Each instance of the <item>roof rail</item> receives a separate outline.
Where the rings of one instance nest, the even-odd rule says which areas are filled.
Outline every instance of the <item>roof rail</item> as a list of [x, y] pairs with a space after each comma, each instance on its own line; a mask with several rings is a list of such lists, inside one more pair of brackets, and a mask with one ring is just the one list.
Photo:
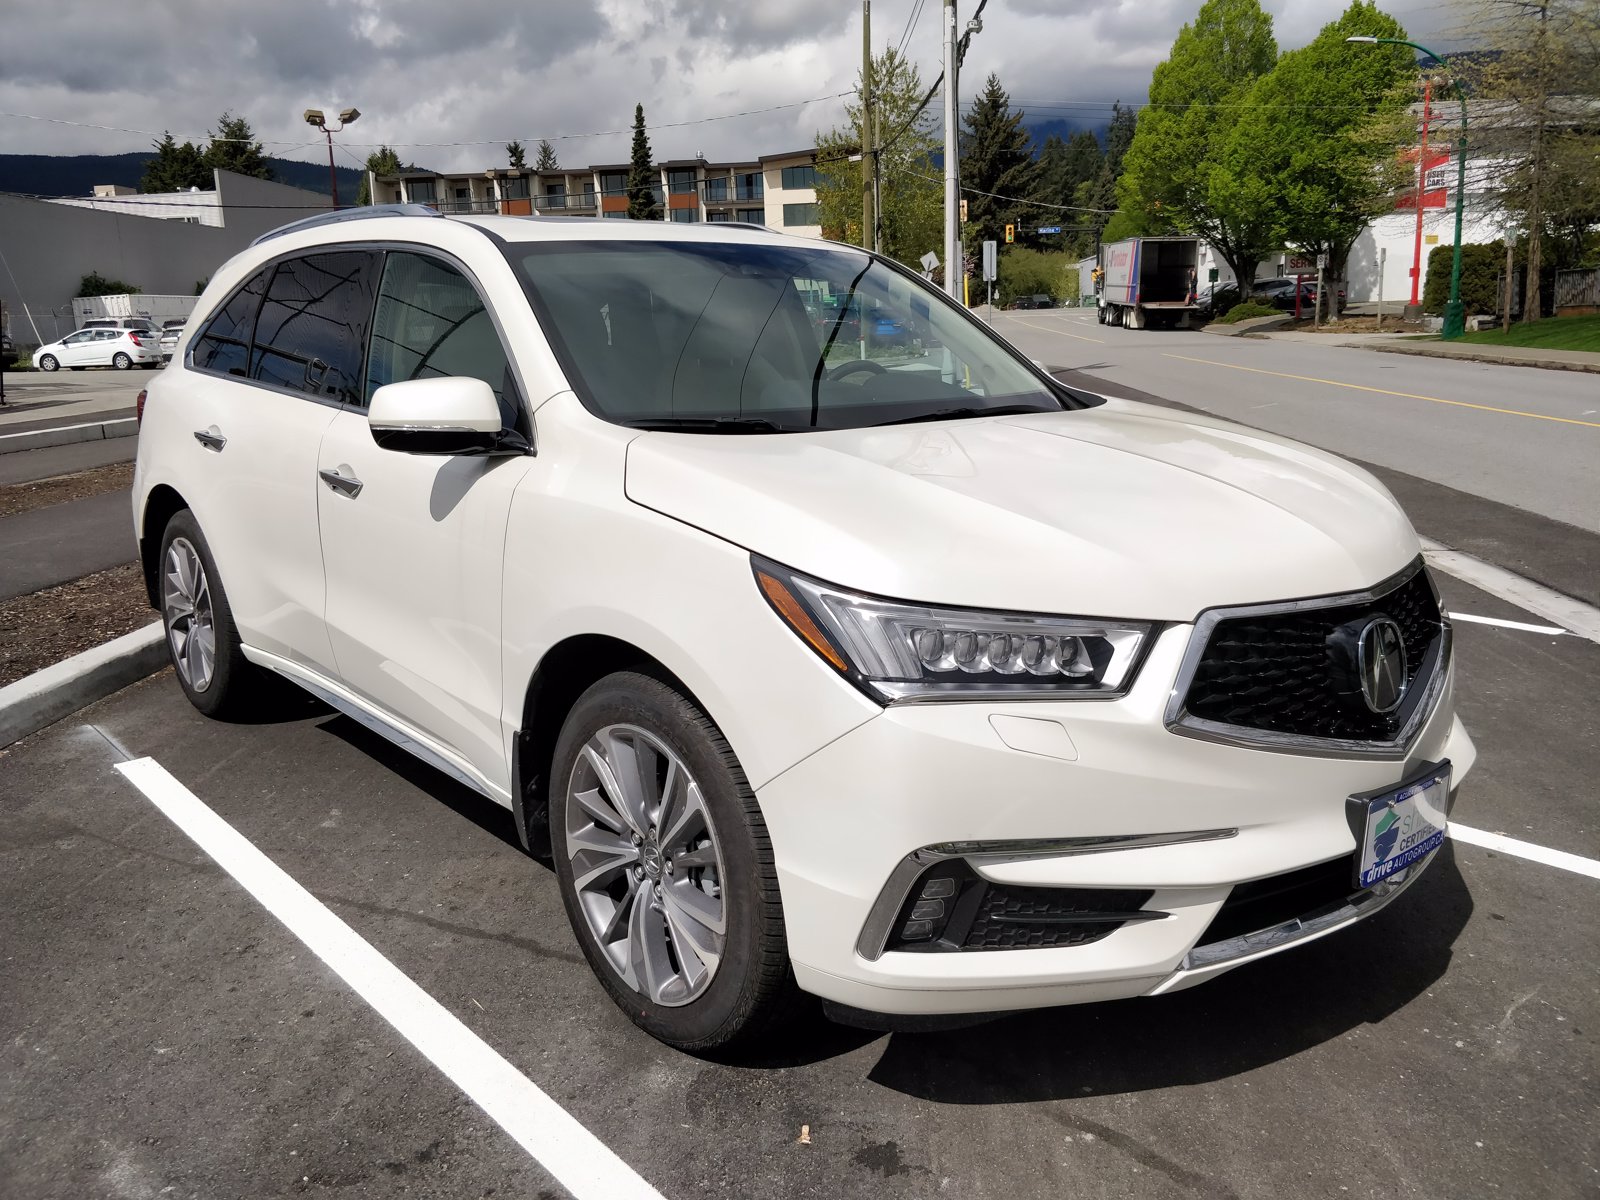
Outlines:
[[355, 220], [392, 216], [433, 217], [442, 216], [436, 210], [420, 203], [399, 203], [393, 204], [369, 205], [320, 213], [288, 223], [257, 236], [249, 245], [254, 246], [283, 235], [325, 225]]

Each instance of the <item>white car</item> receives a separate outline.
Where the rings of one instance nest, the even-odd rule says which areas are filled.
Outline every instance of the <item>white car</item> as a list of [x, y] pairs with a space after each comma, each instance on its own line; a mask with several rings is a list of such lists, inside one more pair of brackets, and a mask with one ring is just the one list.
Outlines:
[[[851, 247], [742, 227], [466, 216], [378, 207], [310, 219], [268, 235], [215, 273], [167, 371], [147, 389], [133, 494], [134, 520], [152, 603], [162, 611], [178, 682], [200, 711], [222, 717], [264, 700], [263, 672], [286, 678], [512, 812], [527, 847], [551, 857], [577, 940], [607, 992], [643, 1029], [694, 1051], [760, 1037], [806, 992], [848, 1021], [980, 1013], [1171, 992], [1351, 924], [1391, 902], [1431, 861], [1475, 749], [1454, 712], [1451, 632], [1406, 517], [1374, 478], [1322, 452], [1222, 422], [1067, 390], [943, 295], [896, 265]], [[804, 305], [820, 295], [839, 313], [864, 305], [874, 320], [818, 325]], [[915, 347], [872, 340], [884, 321], [920, 331]]]
[[162, 360], [158, 333], [138, 329], [94, 327], [80, 330], [56, 342], [41, 346], [33, 355], [33, 365], [42, 371], [53, 372], [64, 366], [75, 370], [93, 366], [108, 366], [124, 370], [136, 366], [158, 366]]

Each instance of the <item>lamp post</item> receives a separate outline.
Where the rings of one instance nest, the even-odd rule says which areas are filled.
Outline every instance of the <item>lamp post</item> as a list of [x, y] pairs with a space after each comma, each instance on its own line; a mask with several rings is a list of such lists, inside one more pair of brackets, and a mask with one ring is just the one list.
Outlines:
[[[1442, 337], [1448, 340], [1459, 338], [1465, 332], [1464, 309], [1460, 294], [1462, 251], [1462, 235], [1468, 124], [1465, 91], [1453, 73], [1451, 81], [1456, 91], [1460, 112], [1460, 128], [1458, 148], [1458, 176], [1455, 205], [1455, 227], [1450, 294], [1444, 313]], [[1353, 36], [1346, 39], [1347, 43], [1405, 45], [1448, 68], [1448, 60], [1423, 46], [1409, 40], [1369, 36]], [[1420, 221], [1423, 193], [1420, 184], [1417, 200]]]
[[302, 115], [306, 123], [323, 131], [327, 139], [331, 192], [333, 206], [336, 210], [339, 206], [337, 182], [332, 141], [332, 135], [358, 119], [361, 115], [358, 109], [348, 108], [339, 112], [338, 117], [340, 123], [337, 128], [329, 128], [324, 112], [316, 109], [306, 109]]

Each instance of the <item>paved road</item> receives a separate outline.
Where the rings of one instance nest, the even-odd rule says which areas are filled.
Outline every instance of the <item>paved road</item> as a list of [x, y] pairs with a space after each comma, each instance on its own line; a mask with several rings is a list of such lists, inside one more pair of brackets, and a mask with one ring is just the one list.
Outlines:
[[114, 463], [134, 461], [137, 449], [137, 437], [123, 437], [106, 440], [99, 440], [4, 454], [0, 454], [0, 485], [34, 481], [82, 471]]
[[1135, 331], [1096, 325], [1092, 308], [995, 314], [995, 328], [1035, 359], [1094, 376], [1114, 395], [1119, 384], [1324, 448], [1600, 534], [1600, 381], [1592, 375], [1391, 355], [1304, 342], [1227, 338], [1195, 331]]
[[[811, 1022], [795, 1027], [766, 1060], [723, 1065], [671, 1052], [636, 1031], [604, 998], [578, 954], [548, 868], [520, 852], [508, 815], [339, 717], [306, 703], [271, 723], [229, 726], [200, 719], [165, 672], [0, 755], [0, 907], [0, 1194], [43, 1198], [118, 1195], [562, 1196], [547, 1174], [111, 768], [122, 752], [153, 757], [670, 1198], [1183, 1197], [1593, 1196], [1598, 1186], [1594, 916], [1600, 881], [1455, 841], [1404, 901], [1360, 927], [1174, 996], [1028, 1014], [956, 1033], [869, 1035]], [[1600, 770], [1600, 646], [1576, 639], [1460, 622], [1460, 702], [1484, 757], [1456, 812], [1458, 821], [1581, 854], [1600, 855], [1591, 781]], [[1446, 602], [1455, 613], [1543, 622], [1444, 577]]]
[[131, 496], [125, 489], [11, 516], [0, 519], [0, 601], [13, 598], [134, 560], [137, 554], [132, 523]]

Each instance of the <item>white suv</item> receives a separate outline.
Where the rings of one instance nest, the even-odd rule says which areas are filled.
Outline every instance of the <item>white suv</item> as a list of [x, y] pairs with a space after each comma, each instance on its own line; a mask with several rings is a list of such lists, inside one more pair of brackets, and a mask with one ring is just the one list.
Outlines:
[[274, 671], [510, 810], [529, 849], [551, 856], [576, 937], [606, 990], [639, 1025], [671, 1044], [697, 1050], [756, 1037], [807, 991], [844, 1019], [967, 1014], [1170, 992], [1356, 921], [1392, 900], [1430, 861], [1475, 750], [1453, 711], [1450, 631], [1406, 518], [1378, 482], [1327, 454], [1224, 423], [1068, 391], [944, 296], [898, 266], [851, 247], [741, 227], [470, 216], [373, 209], [304, 221], [269, 235], [216, 272], [168, 370], [147, 390], [133, 511], [152, 602], [163, 612], [179, 684], [203, 713], [229, 715], [269, 694], [262, 673]]

